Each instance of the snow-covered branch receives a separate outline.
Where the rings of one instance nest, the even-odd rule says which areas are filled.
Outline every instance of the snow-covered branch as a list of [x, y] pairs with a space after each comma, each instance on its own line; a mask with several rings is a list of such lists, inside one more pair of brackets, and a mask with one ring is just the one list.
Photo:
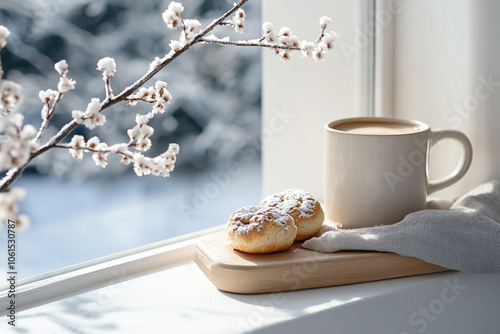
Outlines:
[[[172, 1], [162, 15], [163, 20], [168, 28], [180, 31], [177, 39], [170, 40], [170, 50], [162, 57], [155, 57], [145, 74], [117, 94], [112, 93], [112, 80], [117, 70], [117, 65], [112, 57], [105, 57], [99, 60], [96, 69], [101, 71], [104, 88], [104, 100], [94, 96], [84, 110], [75, 109], [70, 113], [73, 119], [58, 129], [57, 133], [43, 142], [45, 132], [61, 100], [67, 92], [75, 88], [76, 81], [69, 77], [69, 66], [65, 60], [58, 61], [54, 66], [59, 75], [57, 89], [40, 90], [39, 97], [42, 103], [41, 114], [41, 125], [37, 131], [31, 124], [23, 125], [23, 115], [14, 109], [21, 98], [21, 87], [12, 81], [4, 80], [0, 61], [0, 170], [6, 173], [0, 181], [0, 219], [15, 219], [26, 221], [26, 217], [21, 217], [15, 204], [22, 196], [22, 191], [11, 189], [11, 186], [33, 159], [54, 148], [67, 150], [74, 158], [81, 159], [85, 153], [90, 153], [97, 166], [106, 167], [108, 156], [114, 154], [121, 156], [121, 162], [125, 164], [133, 164], [133, 169], [138, 176], [151, 174], [167, 177], [173, 171], [179, 146], [173, 142], [161, 155], [153, 157], [143, 155], [153, 146], [150, 138], [154, 133], [154, 129], [147, 122], [166, 111], [166, 105], [173, 99], [164, 81], [156, 81], [152, 87], [143, 86], [160, 71], [195, 44], [215, 44], [237, 46], [271, 48], [284, 60], [290, 59], [292, 53], [299, 50], [304, 57], [312, 57], [315, 61], [324, 59], [326, 52], [333, 48], [337, 37], [335, 33], [327, 33], [326, 29], [331, 20], [327, 17], [319, 18], [320, 34], [315, 41], [300, 41], [289, 28], [283, 27], [276, 31], [271, 23], [267, 22], [262, 25], [263, 35], [254, 39], [233, 41], [226, 37], [219, 38], [213, 32], [216, 27], [232, 27], [236, 33], [244, 32], [246, 14], [241, 7], [249, 0], [240, 0], [222, 15], [203, 28], [199, 20], [183, 18], [184, 6], [179, 2]], [[142, 102], [152, 105], [151, 111], [146, 114], [136, 114], [136, 125], [127, 131], [129, 142], [110, 144], [103, 142], [96, 136], [87, 140], [81, 135], [68, 136], [79, 126], [84, 126], [91, 130], [106, 123], [105, 110], [119, 102], [126, 102], [130, 107]], [[0, 51], [6, 44], [6, 40], [10, 33], [6, 27], [0, 25]]]

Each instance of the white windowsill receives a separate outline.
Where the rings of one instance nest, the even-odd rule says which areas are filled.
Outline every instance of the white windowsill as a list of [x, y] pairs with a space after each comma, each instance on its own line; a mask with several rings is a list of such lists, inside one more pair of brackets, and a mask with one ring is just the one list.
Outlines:
[[[497, 315], [500, 304], [500, 274], [478, 275], [453, 272], [325, 288], [259, 295], [241, 295], [222, 292], [216, 289], [191, 259], [193, 246], [205, 232], [188, 238], [179, 238], [93, 261], [23, 282], [18, 282], [16, 328], [29, 332], [60, 333], [90, 332], [95, 333], [164, 333], [234, 333], [251, 331], [255, 333], [300, 333], [304, 332], [331, 333], [494, 333], [500, 326], [500, 319]], [[8, 301], [3, 290], [0, 295], [1, 318], [0, 329], [14, 330], [7, 324], [6, 309]], [[222, 230], [222, 226], [212, 230]]]
[[[112, 283], [118, 280], [126, 279], [132, 275], [141, 273], [175, 264], [192, 259], [194, 246], [200, 238], [210, 233], [221, 231], [225, 226], [218, 226], [208, 229], [165, 240], [97, 259], [26, 279], [16, 282], [16, 298], [17, 310], [20, 311], [87, 290], [92, 289], [101, 284], [108, 282]], [[0, 284], [0, 316], [4, 316], [10, 301], [8, 294], [9, 286]]]

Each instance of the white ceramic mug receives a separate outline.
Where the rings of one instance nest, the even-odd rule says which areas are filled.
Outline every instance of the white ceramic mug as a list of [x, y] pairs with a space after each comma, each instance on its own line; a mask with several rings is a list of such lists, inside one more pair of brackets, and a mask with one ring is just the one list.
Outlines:
[[[325, 151], [325, 211], [327, 219], [342, 228], [357, 228], [397, 223], [409, 213], [425, 209], [428, 194], [446, 187], [456, 182], [468, 171], [472, 158], [472, 145], [463, 133], [452, 130], [441, 130], [431, 131], [428, 125], [418, 121], [373, 117], [359, 117], [339, 120], [326, 124]], [[428, 158], [430, 147], [442, 139], [454, 139], [462, 146], [462, 158], [456, 169], [443, 179], [432, 182], [428, 182]]]

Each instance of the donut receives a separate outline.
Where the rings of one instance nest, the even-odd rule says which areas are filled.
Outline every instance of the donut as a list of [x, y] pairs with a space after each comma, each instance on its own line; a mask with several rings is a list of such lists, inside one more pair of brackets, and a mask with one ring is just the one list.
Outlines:
[[266, 197], [261, 201], [260, 205], [264, 207], [270, 207], [278, 209], [291, 216], [292, 216], [298, 229], [295, 241], [301, 241], [312, 237], [319, 231], [322, 226], [324, 219], [324, 213], [319, 202], [315, 199], [312, 194], [303, 190], [293, 189], [289, 189], [280, 193], [274, 194]]
[[280, 251], [288, 249], [293, 244], [297, 232], [297, 228], [294, 223], [294, 219], [289, 215], [279, 210], [270, 207], [252, 206], [247, 206], [234, 211], [228, 220], [226, 227], [226, 233], [228, 244], [234, 249], [249, 253], [267, 253]]

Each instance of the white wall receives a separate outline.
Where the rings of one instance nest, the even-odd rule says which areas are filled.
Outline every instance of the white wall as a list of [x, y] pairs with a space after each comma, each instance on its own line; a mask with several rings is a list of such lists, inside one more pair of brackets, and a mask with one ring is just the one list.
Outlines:
[[[473, 162], [467, 175], [456, 184], [433, 195], [452, 199], [479, 184], [493, 178], [500, 179], [500, 1], [486, 0], [376, 0], [376, 45], [375, 50], [374, 111], [377, 116], [388, 115], [424, 121], [434, 128], [456, 129], [466, 133], [471, 140], [474, 150]], [[363, 12], [371, 1], [323, 0], [304, 1], [300, 0], [263, 0], [263, 20], [273, 22], [276, 28], [287, 24], [300, 38], [315, 39], [318, 31], [317, 19], [324, 14], [332, 17], [331, 29], [335, 30], [342, 36], [337, 48], [320, 64], [295, 54], [291, 62], [283, 62], [269, 50], [263, 50], [263, 193], [268, 194], [292, 187], [307, 189], [322, 200], [323, 194], [323, 126], [327, 121], [369, 112], [366, 87], [370, 82], [369, 70], [366, 66], [370, 43], [366, 43]], [[460, 157], [459, 146], [450, 141], [444, 141], [431, 152], [430, 179], [440, 178], [453, 170]], [[283, 126], [276, 126], [278, 117], [288, 115]]]
[[325, 123], [342, 117], [361, 115], [364, 101], [360, 97], [363, 91], [362, 60], [368, 48], [366, 43], [362, 38], [358, 38], [361, 15], [361, 1], [325, 0], [263, 0], [263, 21], [271, 21], [277, 31], [282, 26], [287, 26], [301, 39], [314, 40], [319, 37], [319, 18], [325, 14], [333, 19], [329, 29], [337, 31], [341, 38], [336, 49], [328, 54], [325, 61], [316, 63], [311, 58], [302, 58], [300, 53], [293, 53], [291, 61], [284, 62], [270, 50], [263, 50], [263, 189], [264, 195], [284, 190], [292, 187], [309, 190], [318, 198], [323, 199], [323, 128]]
[[[433, 128], [447, 128], [456, 129], [466, 133], [471, 140], [474, 150], [474, 156], [471, 168], [466, 176], [455, 185], [436, 194], [450, 199], [481, 183], [493, 178], [500, 179], [500, 20], [500, 2], [484, 0], [426, 0], [412, 1], [402, 0], [400, 13], [395, 18], [393, 28], [392, 55], [388, 50], [386, 56], [393, 58], [393, 67], [383, 81], [392, 81], [391, 89], [386, 90], [383, 95], [393, 98], [388, 108], [376, 110], [378, 114], [392, 114], [400, 117], [418, 119], [428, 123]], [[443, 176], [452, 170], [458, 161], [460, 152], [452, 142], [442, 142], [431, 154], [430, 179]], [[483, 81], [494, 81], [494, 85], [484, 85]], [[379, 76], [385, 76], [382, 71]]]

